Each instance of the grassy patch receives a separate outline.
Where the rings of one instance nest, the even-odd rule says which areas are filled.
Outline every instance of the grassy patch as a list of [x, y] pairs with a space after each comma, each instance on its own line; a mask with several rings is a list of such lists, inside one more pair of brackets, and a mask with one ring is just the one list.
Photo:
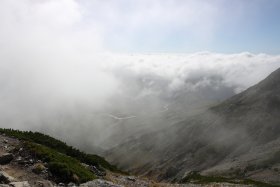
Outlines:
[[48, 163], [48, 166], [49, 170], [54, 176], [58, 182], [76, 182], [74, 183], [84, 182], [95, 179], [96, 177], [91, 171], [82, 166], [80, 162], [76, 159], [60, 153], [52, 149], [42, 145], [28, 142], [25, 142], [25, 147], [30, 151], [33, 156], [43, 161]]
[[242, 184], [253, 185], [259, 187], [279, 187], [279, 185], [275, 185], [264, 183], [265, 182], [256, 181], [249, 179], [240, 179], [228, 178], [220, 176], [204, 176], [200, 174], [196, 171], [192, 171], [185, 177], [179, 182], [184, 183], [193, 183], [202, 184], [215, 183], [213, 182], [220, 183], [225, 183]]
[[75, 158], [81, 162], [85, 163], [89, 165], [93, 165], [102, 170], [102, 167], [111, 171], [123, 173], [123, 172], [119, 170], [113, 165], [109, 163], [103, 158], [97, 155], [91, 154], [87, 154], [71, 146], [69, 146], [65, 143], [61, 141], [44, 134], [37, 132], [26, 131], [22, 131], [10, 129], [6, 129], [0, 128], [0, 133], [4, 133], [7, 135], [15, 137], [19, 139], [37, 143], [53, 149], [59, 152]]
[[183, 183], [191, 182], [196, 183], [203, 183], [220, 182], [228, 182], [229, 179], [223, 177], [215, 176], [203, 176], [198, 173], [200, 172], [194, 171], [191, 172], [185, 177], [180, 181]]

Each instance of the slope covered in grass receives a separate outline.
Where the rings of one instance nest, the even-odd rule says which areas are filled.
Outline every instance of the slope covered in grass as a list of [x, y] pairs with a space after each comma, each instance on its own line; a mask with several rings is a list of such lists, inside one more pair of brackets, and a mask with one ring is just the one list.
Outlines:
[[58, 152], [53, 149], [47, 147], [39, 144], [28, 142], [25, 143], [25, 148], [27, 148], [33, 156], [47, 163], [49, 171], [53, 174], [55, 178], [54, 180], [58, 182], [71, 182], [80, 183], [95, 179], [96, 177], [93, 172], [92, 172], [81, 164], [80, 161], [74, 158]]
[[0, 128], [0, 133], [4, 133], [7, 135], [15, 137], [21, 140], [24, 140], [37, 143], [53, 149], [59, 152], [77, 159], [78, 160], [89, 165], [93, 165], [99, 168], [100, 169], [104, 168], [115, 172], [122, 172], [119, 170], [114, 166], [109, 163], [103, 158], [97, 155], [89, 154], [87, 154], [71, 146], [69, 146], [65, 143], [61, 141], [47, 135], [37, 132], [26, 131], [22, 131], [10, 129], [6, 129]]
[[179, 182], [184, 183], [191, 183], [201, 184], [218, 183], [226, 183], [237, 184], [252, 185], [258, 187], [279, 187], [279, 185], [275, 185], [253, 180], [249, 179], [242, 179], [228, 178], [220, 176], [204, 176], [199, 173], [199, 172], [194, 171], [192, 172], [191, 172]]

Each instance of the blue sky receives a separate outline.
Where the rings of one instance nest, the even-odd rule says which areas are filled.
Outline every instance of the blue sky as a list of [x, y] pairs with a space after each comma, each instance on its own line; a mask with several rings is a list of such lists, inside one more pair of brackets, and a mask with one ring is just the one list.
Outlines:
[[150, 52], [155, 53], [159, 52], [170, 53], [190, 53], [204, 51], [223, 53], [235, 53], [244, 52], [276, 54], [280, 54], [280, 0], [46, 0], [42, 1], [24, 0], [19, 1], [13, 0], [2, 0], [0, 4], [0, 35], [3, 45], [11, 45], [12, 41], [17, 44], [27, 44], [31, 41], [41, 43], [46, 42], [45, 46], [57, 45], [63, 47], [79, 44], [80, 50], [89, 52], [102, 50], [125, 53], [136, 52], [134, 53]]
[[125, 0], [115, 1], [111, 0], [103, 1], [85, 1], [81, 3], [88, 11], [88, 19], [99, 22], [105, 35], [105, 45], [110, 49], [114, 51], [125, 52], [185, 52], [208, 51], [227, 53], [236, 53], [246, 51], [257, 53], [265, 53], [276, 54], [280, 52], [280, 0], [237, 0], [233, 1], [227, 0], [188, 0], [184, 1], [180, 0]]

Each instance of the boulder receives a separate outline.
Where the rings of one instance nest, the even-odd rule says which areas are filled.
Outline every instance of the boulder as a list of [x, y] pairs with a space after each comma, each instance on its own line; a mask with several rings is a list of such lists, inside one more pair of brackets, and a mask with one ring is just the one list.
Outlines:
[[124, 187], [121, 185], [115, 184], [109, 181], [104, 180], [100, 179], [96, 179], [96, 180], [91, 181], [81, 184], [80, 187]]
[[88, 167], [90, 170], [91, 171], [96, 175], [99, 176], [106, 176], [106, 172], [99, 169], [95, 166], [90, 166]]
[[8, 184], [9, 183], [14, 181], [16, 180], [5, 172], [4, 171], [0, 171], [0, 183]]
[[2, 173], [0, 173], [0, 183], [8, 184], [10, 182], [8, 178]]
[[130, 181], [135, 182], [136, 180], [137, 179], [133, 176], [127, 176], [126, 179]]
[[9, 153], [4, 153], [6, 154], [2, 154], [0, 157], [0, 164], [3, 165], [10, 163], [13, 159], [14, 158], [13, 154]]
[[78, 186], [74, 183], [71, 182], [66, 185], [69, 187], [76, 187]]
[[10, 186], [17, 187], [31, 187], [31, 185], [27, 182], [29, 181], [22, 181], [20, 182], [14, 182], [10, 183]]
[[35, 181], [33, 185], [31, 186], [36, 187], [53, 187], [54, 186], [51, 181], [46, 180], [44, 181]]

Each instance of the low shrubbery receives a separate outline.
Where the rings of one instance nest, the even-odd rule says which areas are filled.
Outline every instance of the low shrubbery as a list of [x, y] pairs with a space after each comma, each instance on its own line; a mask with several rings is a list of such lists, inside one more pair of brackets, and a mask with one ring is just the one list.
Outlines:
[[230, 180], [228, 179], [223, 177], [213, 176], [202, 176], [199, 172], [195, 171], [190, 172], [186, 177], [185, 177], [180, 181], [183, 183], [191, 182], [196, 183], [202, 183], [219, 182], [227, 182]]
[[60, 153], [52, 149], [42, 145], [28, 142], [25, 142], [25, 147], [29, 150], [33, 157], [42, 160], [43, 162], [47, 162], [48, 168], [50, 172], [54, 175], [55, 179], [59, 182], [73, 182], [77, 183], [81, 182], [85, 182], [96, 178], [94, 174], [88, 169], [81, 165], [80, 161], [76, 159]]
[[265, 183], [259, 181], [255, 181], [250, 179], [239, 179], [229, 178], [218, 176], [204, 176], [200, 174], [200, 173], [196, 171], [192, 171], [185, 177], [181, 180], [181, 183], [187, 183], [191, 182], [192, 183], [202, 184], [215, 183], [213, 182], [221, 183], [225, 183], [242, 184], [253, 185], [259, 187], [279, 187], [278, 185], [274, 185]]
[[119, 170], [114, 166], [109, 163], [103, 158], [97, 155], [89, 154], [82, 152], [75, 148], [71, 146], [69, 146], [65, 143], [61, 141], [44, 134], [37, 132], [26, 131], [22, 131], [10, 129], [4, 129], [0, 128], [0, 133], [4, 133], [10, 136], [11, 136], [15, 137], [19, 139], [37, 143], [53, 149], [59, 152], [75, 158], [81, 162], [85, 163], [89, 165], [93, 165], [100, 169], [104, 168], [115, 172], [122, 172]]
[[[76, 183], [85, 182], [96, 178], [95, 174], [87, 168], [80, 163], [84, 163], [88, 165], [95, 166], [100, 171], [104, 171], [106, 169], [116, 172], [121, 172], [114, 166], [110, 164], [103, 158], [99, 156], [82, 152], [77, 149], [72, 147], [61, 141], [44, 134], [37, 132], [26, 131], [22, 131], [10, 129], [4, 129], [0, 128], [0, 132], [9, 136], [17, 138], [25, 141], [24, 146], [30, 153], [33, 157], [41, 160], [46, 163], [49, 170], [53, 175], [54, 179], [58, 182], [74, 182]], [[35, 168], [34, 165], [33, 171], [39, 173], [40, 168]]]

